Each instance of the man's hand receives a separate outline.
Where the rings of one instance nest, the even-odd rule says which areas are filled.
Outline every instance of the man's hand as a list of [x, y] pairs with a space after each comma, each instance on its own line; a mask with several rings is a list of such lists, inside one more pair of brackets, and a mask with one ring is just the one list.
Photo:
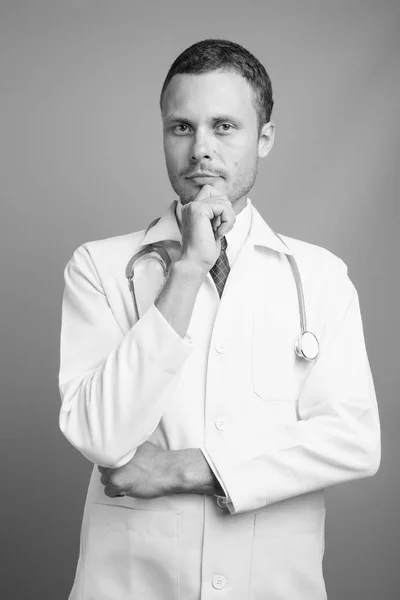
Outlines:
[[188, 492], [205, 494], [224, 493], [221, 488], [200, 449], [189, 449], [174, 451], [165, 450], [147, 441], [138, 447], [134, 456], [128, 463], [121, 467], [114, 469], [99, 466], [98, 469], [102, 475], [101, 482], [105, 487], [104, 493], [110, 497], [122, 496], [126, 495], [138, 498], [149, 499], [181, 492]]
[[177, 460], [175, 453], [161, 448], [147, 441], [138, 447], [135, 454], [131, 460], [121, 467], [115, 469], [98, 466], [98, 470], [102, 473], [101, 482], [105, 487], [104, 491], [107, 496], [113, 497], [126, 495], [146, 499], [159, 497], [180, 491], [178, 475]]
[[182, 222], [181, 226], [182, 240], [182, 251], [181, 260], [188, 263], [197, 265], [207, 273], [215, 263], [221, 251], [221, 244], [220, 239], [233, 228], [236, 218], [235, 211], [227, 196], [219, 194], [210, 184], [205, 184], [193, 201], [189, 202], [182, 206]]
[[180, 491], [211, 495], [216, 494], [221, 495], [225, 494], [203, 454], [199, 448], [190, 448], [178, 451], [180, 472], [180, 478], [183, 483], [183, 489]]

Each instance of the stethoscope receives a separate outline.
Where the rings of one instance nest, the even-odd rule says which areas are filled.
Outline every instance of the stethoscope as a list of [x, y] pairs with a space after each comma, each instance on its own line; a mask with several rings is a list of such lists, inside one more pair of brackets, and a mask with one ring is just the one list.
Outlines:
[[[300, 333], [295, 342], [295, 352], [298, 357], [310, 361], [314, 361], [319, 356], [319, 344], [317, 336], [307, 328], [307, 321], [305, 304], [303, 287], [299, 270], [296, 260], [292, 255], [286, 255], [292, 271], [296, 286], [298, 301], [300, 321]], [[129, 261], [126, 268], [126, 274], [133, 299], [134, 306], [137, 314], [139, 314], [137, 301], [134, 287], [135, 273], [134, 269], [136, 263], [144, 258], [144, 256], [151, 253], [151, 257], [161, 265], [165, 278], [167, 277], [172, 263], [172, 260], [164, 245], [158, 242], [144, 245], [139, 252], [135, 253]], [[158, 221], [158, 218], [147, 227], [146, 233]], [[286, 245], [281, 237], [275, 233], [276, 236]], [[168, 242], [173, 244], [174, 242], [170, 240]]]

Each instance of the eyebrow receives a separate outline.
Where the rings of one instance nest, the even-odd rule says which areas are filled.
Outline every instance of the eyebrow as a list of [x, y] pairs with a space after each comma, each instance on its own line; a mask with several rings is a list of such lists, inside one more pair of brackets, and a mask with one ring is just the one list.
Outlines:
[[[210, 119], [213, 123], [220, 122], [233, 122], [239, 125], [242, 124], [241, 120], [236, 117], [232, 115], [225, 114], [221, 114], [215, 116]], [[169, 124], [171, 124], [183, 122], [193, 126], [193, 121], [183, 116], [175, 115], [167, 115], [165, 119]]]

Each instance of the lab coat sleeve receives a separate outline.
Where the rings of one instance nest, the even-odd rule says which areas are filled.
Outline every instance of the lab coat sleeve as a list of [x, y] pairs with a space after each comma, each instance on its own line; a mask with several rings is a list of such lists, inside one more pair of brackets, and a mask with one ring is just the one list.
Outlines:
[[113, 468], [120, 467], [132, 458], [136, 450], [153, 432], [165, 410], [171, 396], [168, 392], [192, 349], [190, 342], [177, 334], [153, 303], [150, 307], [124, 336], [109, 305], [90, 253], [84, 245], [77, 249], [64, 271], [65, 284], [62, 307], [60, 355], [59, 388], [62, 402], [59, 420], [60, 429], [71, 444], [93, 463]]
[[224, 494], [223, 496], [219, 494], [214, 494], [214, 496], [218, 498], [222, 498], [228, 503], [232, 502], [228, 492], [224, 484], [222, 477], [218, 471], [217, 466], [213, 462], [205, 447], [202, 447], [201, 450], [203, 455], [215, 477], [221, 486], [222, 490], [223, 490]]
[[373, 475], [380, 465], [380, 431], [378, 411], [374, 387], [366, 351], [357, 292], [347, 276], [347, 268], [341, 263], [344, 268], [336, 279], [336, 289], [329, 291], [325, 323], [320, 341], [320, 355], [311, 369], [299, 397], [297, 421], [265, 427], [265, 436], [253, 438], [250, 431], [232, 447], [203, 448], [210, 458], [210, 463], [229, 499], [227, 507], [232, 514], [253, 510], [293, 497], [340, 483]]

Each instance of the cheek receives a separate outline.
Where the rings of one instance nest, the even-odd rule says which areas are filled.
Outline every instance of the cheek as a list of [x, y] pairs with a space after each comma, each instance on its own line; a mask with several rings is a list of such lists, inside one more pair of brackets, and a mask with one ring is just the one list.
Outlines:
[[240, 188], [243, 184], [253, 179], [254, 173], [257, 167], [257, 153], [255, 152], [253, 147], [250, 147], [247, 153], [244, 154], [239, 157], [235, 157], [232, 161], [230, 170], [231, 174], [230, 188], [234, 189], [238, 187]]
[[251, 164], [257, 155], [257, 145], [256, 140], [251, 137], [241, 136], [232, 140], [227, 141], [221, 149], [221, 153], [230, 163], [233, 167], [239, 169], [243, 167], [243, 165]]
[[164, 140], [164, 152], [167, 164], [171, 167], [175, 166], [178, 167], [186, 162], [187, 152], [186, 144], [181, 140], [170, 140], [166, 139], [168, 140]]
[[254, 145], [248, 145], [248, 147], [239, 149], [241, 150], [232, 155], [231, 163], [233, 172], [238, 175], [248, 172], [253, 170], [257, 162], [257, 148], [254, 148]]

